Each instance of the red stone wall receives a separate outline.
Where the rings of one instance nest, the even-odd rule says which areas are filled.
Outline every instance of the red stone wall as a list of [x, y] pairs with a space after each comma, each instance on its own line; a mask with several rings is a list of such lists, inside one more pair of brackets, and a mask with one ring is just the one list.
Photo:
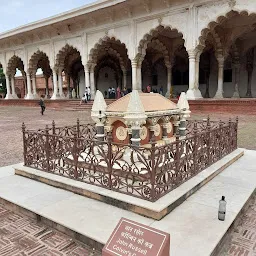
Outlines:
[[[21, 76], [17, 77], [15, 77], [15, 91], [18, 97], [20, 98], [24, 98], [25, 96], [25, 82], [23, 77]], [[37, 93], [40, 97], [40, 95], [45, 95], [46, 93], [46, 83], [45, 79], [43, 75], [37, 75], [36, 78], [36, 83]], [[50, 96], [52, 95], [53, 91], [53, 85], [52, 80], [50, 77], [48, 81], [49, 87], [49, 92]], [[64, 94], [67, 94], [67, 82], [65, 79], [63, 82], [63, 90]], [[70, 86], [73, 87], [72, 79], [71, 78]], [[32, 84], [31, 85], [32, 87]], [[33, 88], [32, 89], [33, 91]]]

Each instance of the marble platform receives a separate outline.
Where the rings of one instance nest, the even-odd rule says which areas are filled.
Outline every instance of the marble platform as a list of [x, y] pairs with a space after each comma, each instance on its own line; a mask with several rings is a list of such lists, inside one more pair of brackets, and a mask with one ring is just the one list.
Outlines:
[[[234, 222], [243, 207], [255, 191], [256, 183], [256, 170], [255, 165], [256, 151], [245, 150], [244, 156], [239, 159], [216, 176], [187, 199], [166, 216], [159, 221], [141, 216], [133, 212], [128, 211], [103, 202], [78, 195], [71, 192], [60, 189], [23, 177], [14, 174], [14, 169], [16, 166], [0, 168], [0, 191], [1, 203], [6, 203], [6, 206], [19, 211], [25, 211], [32, 216], [34, 214], [40, 219], [45, 221], [63, 232], [72, 232], [79, 238], [84, 241], [99, 247], [104, 245], [121, 217], [124, 217], [161, 230], [170, 233], [171, 237], [170, 245], [171, 255], [179, 256], [192, 255], [203, 256], [212, 255], [222, 240], [223, 237]], [[218, 207], [218, 202], [222, 195], [226, 196], [227, 204], [227, 209], [226, 220], [223, 222], [218, 221], [217, 215]]]
[[151, 202], [131, 196], [113, 191], [100, 187], [81, 182], [50, 173], [40, 171], [32, 168], [26, 167], [21, 164], [15, 166], [15, 174], [38, 181], [60, 188], [109, 204], [141, 215], [147, 217], [152, 218], [156, 220], [160, 220], [188, 198], [188, 197], [194, 193], [231, 164], [238, 160], [243, 155], [244, 151], [242, 149], [238, 149], [233, 152], [187, 181], [155, 202]]

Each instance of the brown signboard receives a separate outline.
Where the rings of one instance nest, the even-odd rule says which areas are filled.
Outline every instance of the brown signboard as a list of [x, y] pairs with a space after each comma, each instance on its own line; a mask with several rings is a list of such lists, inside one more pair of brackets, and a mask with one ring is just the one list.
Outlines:
[[169, 256], [170, 246], [170, 236], [169, 234], [139, 223], [123, 218], [119, 222], [108, 241], [104, 247], [102, 251], [102, 256]]

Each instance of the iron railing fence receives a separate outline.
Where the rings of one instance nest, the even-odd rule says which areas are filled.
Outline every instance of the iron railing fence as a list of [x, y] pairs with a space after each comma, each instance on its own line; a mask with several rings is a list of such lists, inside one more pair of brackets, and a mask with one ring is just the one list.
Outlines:
[[237, 131], [238, 121], [218, 122], [213, 122], [208, 119], [207, 121], [190, 121], [187, 123], [188, 131], [185, 139], [179, 139], [179, 135], [174, 142], [163, 146], [159, 146], [153, 141], [150, 148], [139, 147], [117, 143], [113, 143], [110, 136], [102, 142], [95, 139], [95, 130], [93, 125], [80, 125], [78, 121], [76, 126], [61, 128], [56, 128], [54, 122], [51, 128], [46, 127], [46, 129], [37, 131], [26, 130], [25, 125], [23, 125], [24, 165], [30, 167], [43, 171], [56, 174], [130, 195], [154, 202], [192, 177], [230, 153], [237, 148]]

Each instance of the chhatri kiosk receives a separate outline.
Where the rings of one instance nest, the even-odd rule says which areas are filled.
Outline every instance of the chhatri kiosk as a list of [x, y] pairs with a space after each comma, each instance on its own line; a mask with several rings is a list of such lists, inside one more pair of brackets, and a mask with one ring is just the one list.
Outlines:
[[181, 95], [179, 102], [176, 104], [168, 99], [157, 93], [144, 93], [133, 90], [132, 92], [114, 102], [108, 106], [107, 105], [101, 92], [97, 91], [91, 114], [92, 118], [96, 123], [97, 133], [97, 138], [103, 140], [106, 133], [110, 133], [114, 143], [131, 144], [135, 146], [150, 147], [153, 136], [157, 146], [161, 146], [172, 142], [175, 140], [175, 136], [178, 132], [181, 137], [185, 137], [186, 124], [186, 118], [189, 117], [190, 112], [188, 103], [186, 99], [185, 93]]

